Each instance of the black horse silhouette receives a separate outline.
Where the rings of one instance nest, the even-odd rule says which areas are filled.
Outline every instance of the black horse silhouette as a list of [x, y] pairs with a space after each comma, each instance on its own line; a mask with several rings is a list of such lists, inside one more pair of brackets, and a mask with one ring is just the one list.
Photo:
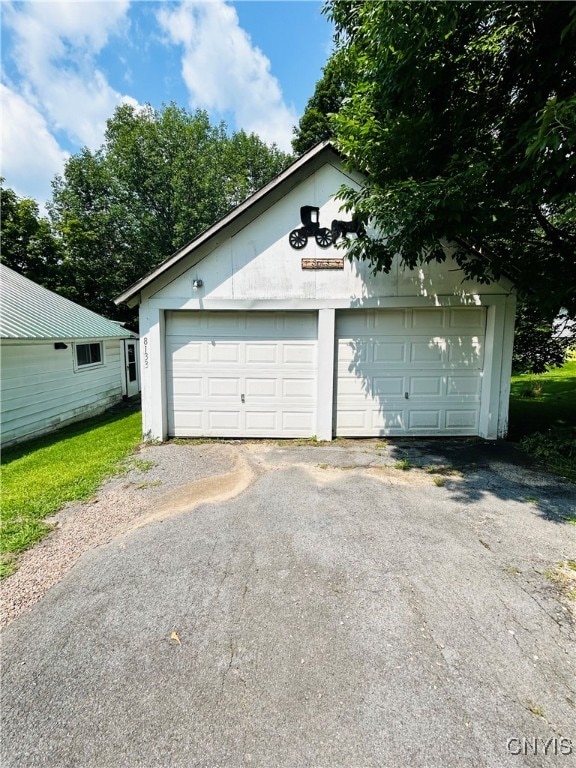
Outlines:
[[353, 233], [360, 237], [366, 236], [366, 231], [363, 223], [354, 215], [351, 221], [336, 220], [335, 218], [332, 222], [331, 227], [332, 242], [335, 243], [340, 236], [341, 236], [347, 239], [349, 233]]

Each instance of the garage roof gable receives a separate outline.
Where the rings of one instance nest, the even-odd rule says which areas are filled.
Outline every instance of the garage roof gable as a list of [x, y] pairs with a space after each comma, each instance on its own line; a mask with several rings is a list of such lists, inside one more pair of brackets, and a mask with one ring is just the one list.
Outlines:
[[116, 304], [127, 303], [132, 306], [139, 303], [139, 293], [197, 249], [227, 232], [231, 228], [245, 226], [258, 216], [275, 202], [326, 163], [332, 161], [341, 162], [342, 158], [330, 141], [324, 141], [314, 147], [295, 161], [280, 174], [209, 228], [183, 246], [154, 269], [114, 299]]

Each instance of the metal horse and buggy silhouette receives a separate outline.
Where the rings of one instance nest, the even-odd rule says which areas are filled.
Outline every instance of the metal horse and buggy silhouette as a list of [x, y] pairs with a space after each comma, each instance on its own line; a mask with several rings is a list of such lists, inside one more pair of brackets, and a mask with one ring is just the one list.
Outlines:
[[353, 233], [360, 237], [366, 234], [364, 226], [354, 215], [351, 221], [333, 220], [330, 228], [320, 226], [319, 216], [320, 212], [319, 207], [306, 205], [300, 208], [300, 217], [303, 226], [292, 230], [289, 235], [289, 244], [298, 251], [306, 246], [309, 237], [313, 237], [319, 247], [326, 248], [337, 241], [340, 236], [346, 238], [349, 233]]

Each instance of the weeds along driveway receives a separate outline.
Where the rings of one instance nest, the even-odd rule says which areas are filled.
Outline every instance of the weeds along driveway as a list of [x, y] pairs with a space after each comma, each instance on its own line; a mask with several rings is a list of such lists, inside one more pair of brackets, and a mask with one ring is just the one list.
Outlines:
[[[143, 473], [138, 468], [104, 487], [95, 504], [69, 509], [59, 517], [60, 525], [3, 585], [6, 603], [14, 616], [18, 579], [25, 581], [44, 558], [49, 564], [73, 530], [87, 530], [85, 543], [76, 543], [78, 561], [66, 576], [4, 629], [2, 766], [280, 766], [341, 767], [569, 765], [576, 752], [576, 665], [573, 621], [558, 578], [557, 563], [576, 559], [576, 527], [567, 521], [575, 506], [574, 488], [511, 463], [503, 447], [461, 442], [393, 443], [391, 448], [369, 441], [317, 447], [264, 443], [155, 446], [144, 449], [139, 458], [156, 464]], [[436, 472], [393, 467], [400, 460], [407, 466], [436, 464]], [[526, 738], [539, 752], [522, 756]]]

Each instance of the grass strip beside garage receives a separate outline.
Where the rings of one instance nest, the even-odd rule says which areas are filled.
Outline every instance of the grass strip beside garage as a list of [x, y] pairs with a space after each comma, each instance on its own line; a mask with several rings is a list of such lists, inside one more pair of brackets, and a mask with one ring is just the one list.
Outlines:
[[2, 513], [0, 577], [8, 576], [16, 567], [16, 556], [46, 535], [52, 529], [43, 520], [69, 502], [90, 498], [104, 479], [115, 472], [120, 461], [132, 452], [141, 440], [141, 413], [134, 408], [122, 408], [72, 425], [50, 435], [2, 451]]
[[513, 376], [511, 382], [510, 413], [510, 439], [517, 440], [526, 435], [539, 431], [545, 431], [552, 428], [576, 428], [576, 357], [572, 356], [562, 367], [552, 369], [542, 374], [522, 374]]
[[549, 469], [571, 480], [576, 482], [576, 358], [573, 354], [561, 368], [555, 368], [542, 374], [525, 374], [512, 376], [509, 421], [509, 439], [520, 443], [521, 447]]

